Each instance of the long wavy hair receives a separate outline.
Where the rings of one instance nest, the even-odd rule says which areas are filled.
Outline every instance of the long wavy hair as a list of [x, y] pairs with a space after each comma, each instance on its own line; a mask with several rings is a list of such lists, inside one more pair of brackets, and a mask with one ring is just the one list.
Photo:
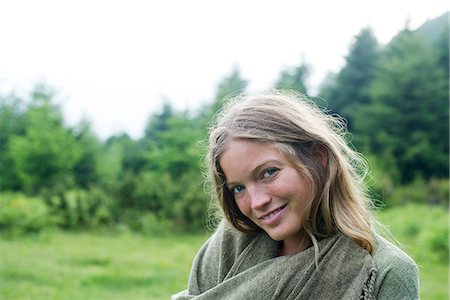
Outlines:
[[[367, 173], [367, 165], [364, 159], [350, 147], [346, 137], [345, 123], [340, 118], [326, 114], [306, 97], [293, 91], [275, 91], [253, 95], [242, 94], [226, 100], [224, 108], [218, 113], [209, 133], [208, 150], [206, 157], [209, 181], [213, 198], [220, 207], [227, 220], [237, 229], [252, 234], [262, 230], [240, 211], [232, 194], [226, 186], [226, 179], [219, 161], [230, 139], [243, 139], [264, 144], [275, 144], [285, 156], [310, 182], [314, 198], [305, 209], [302, 229], [308, 234], [317, 249], [317, 240], [340, 232], [349, 237], [372, 254], [374, 243], [372, 229], [371, 202], [364, 184], [364, 178]], [[317, 154], [318, 147], [326, 152], [326, 166], [321, 161]]]

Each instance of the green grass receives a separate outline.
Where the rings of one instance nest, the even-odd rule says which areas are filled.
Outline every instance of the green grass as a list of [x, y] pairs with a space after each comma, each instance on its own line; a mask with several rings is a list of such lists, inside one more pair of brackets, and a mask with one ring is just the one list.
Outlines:
[[419, 266], [421, 295], [421, 299], [449, 299], [449, 212], [440, 207], [435, 207], [415, 204], [413, 205], [408, 205], [386, 210], [380, 213], [378, 218], [382, 223], [387, 225], [387, 229], [396, 238], [398, 246], [412, 257]]
[[193, 256], [207, 237], [203, 235], [161, 237], [150, 237], [128, 234], [121, 234], [69, 233], [55, 232], [37, 237], [25, 237], [13, 240], [0, 240], [0, 299], [129, 299], [169, 299], [171, 294], [185, 288]]
[[[62, 232], [57, 231], [11, 239], [0, 239], [0, 299], [127, 299], [169, 299], [170, 295], [185, 288], [192, 260], [199, 247], [207, 238], [207, 234], [164, 236], [152, 237], [127, 233], [114, 233]], [[401, 244], [402, 248], [415, 259], [419, 266], [421, 275], [421, 298], [426, 299], [448, 299], [448, 212], [443, 209], [417, 205], [410, 205], [385, 211], [379, 214], [379, 220], [389, 225], [389, 229]]]

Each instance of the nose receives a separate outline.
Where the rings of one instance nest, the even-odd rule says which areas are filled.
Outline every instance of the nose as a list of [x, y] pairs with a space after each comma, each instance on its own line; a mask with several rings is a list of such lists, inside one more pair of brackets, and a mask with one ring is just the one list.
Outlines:
[[271, 197], [265, 190], [265, 189], [259, 186], [250, 186], [252, 187], [248, 187], [248, 192], [252, 209], [255, 210], [259, 210], [263, 208], [268, 204], [271, 202]]

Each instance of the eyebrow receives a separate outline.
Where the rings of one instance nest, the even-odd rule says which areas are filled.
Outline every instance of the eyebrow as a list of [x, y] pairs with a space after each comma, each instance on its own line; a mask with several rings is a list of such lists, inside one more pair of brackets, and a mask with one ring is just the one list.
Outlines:
[[[266, 159], [268, 160], [264, 160], [260, 163], [254, 168], [252, 170], [250, 173], [250, 176], [253, 177], [266, 167], [266, 165], [272, 163], [276, 163], [282, 167], [286, 165], [285, 163], [280, 163], [282, 162], [278, 159]], [[237, 185], [239, 185], [239, 182], [235, 182], [235, 181], [228, 182], [225, 175], [226, 183], [226, 185], [228, 189]]]

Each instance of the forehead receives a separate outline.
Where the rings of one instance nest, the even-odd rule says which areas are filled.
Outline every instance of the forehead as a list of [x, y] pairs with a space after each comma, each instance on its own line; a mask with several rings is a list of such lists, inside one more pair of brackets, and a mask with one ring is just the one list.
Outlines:
[[248, 154], [252, 154], [252, 156], [273, 154], [274, 155], [283, 155], [276, 143], [265, 143], [249, 139], [235, 138], [231, 138], [226, 144], [223, 152], [221, 156], [221, 160], [225, 156], [231, 156]]
[[227, 177], [241, 174], [253, 171], [255, 169], [266, 162], [271, 161], [277, 161], [281, 163], [287, 163], [287, 161], [280, 149], [276, 144], [266, 143], [261, 143], [253, 141], [240, 139], [233, 139], [227, 143], [225, 149], [220, 158], [219, 162], [222, 169]]

